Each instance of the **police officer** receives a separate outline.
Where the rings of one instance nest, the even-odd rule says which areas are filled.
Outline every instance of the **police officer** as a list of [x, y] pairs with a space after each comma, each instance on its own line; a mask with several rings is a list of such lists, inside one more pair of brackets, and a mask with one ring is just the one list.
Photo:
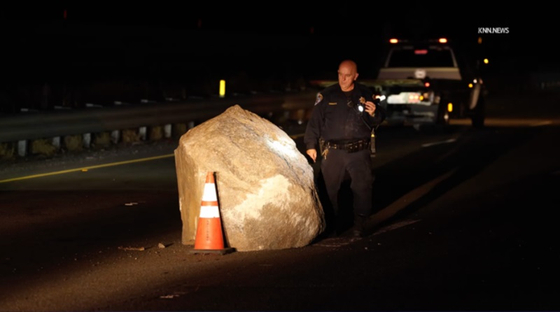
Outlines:
[[355, 81], [358, 77], [357, 64], [351, 60], [345, 60], [340, 63], [338, 70], [338, 83], [330, 86], [318, 93], [313, 111], [307, 126], [304, 138], [307, 155], [316, 163], [319, 149], [322, 157], [321, 168], [323, 180], [335, 217], [339, 217], [339, 193], [344, 181], [349, 180], [353, 198], [354, 226], [352, 232], [353, 236], [364, 236], [364, 222], [372, 214], [372, 200], [373, 178], [371, 159], [371, 143], [372, 129], [383, 121], [385, 116], [383, 108], [374, 103], [374, 93], [367, 87]]

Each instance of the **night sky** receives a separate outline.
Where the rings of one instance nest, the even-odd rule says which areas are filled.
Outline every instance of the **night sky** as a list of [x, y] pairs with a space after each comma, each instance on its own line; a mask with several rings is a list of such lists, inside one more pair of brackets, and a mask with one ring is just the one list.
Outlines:
[[[194, 32], [201, 34], [220, 33], [227, 39], [223, 45], [208, 41], [196, 41], [199, 50], [222, 51], [227, 54], [238, 50], [262, 64], [284, 56], [301, 54], [318, 60], [333, 59], [327, 66], [331, 68], [344, 56], [362, 59], [377, 57], [376, 50], [389, 37], [430, 37], [445, 36], [455, 43], [474, 48], [479, 35], [477, 31], [479, 27], [508, 27], [509, 34], [483, 35], [484, 51], [494, 62], [494, 67], [496, 71], [520, 70], [527, 71], [558, 68], [553, 40], [560, 29], [556, 24], [556, 19], [543, 8], [503, 7], [483, 8], [479, 3], [477, 7], [464, 7], [470, 3], [463, 3], [445, 8], [429, 3], [417, 2], [411, 6], [393, 2], [382, 4], [371, 2], [365, 5], [347, 1], [334, 4], [320, 1], [296, 1], [248, 3], [238, 2], [216, 3], [208, 1], [192, 2], [129, 2], [128, 6], [119, 2], [72, 2], [54, 4], [3, 4], [0, 13], [0, 20], [4, 25], [2, 33], [6, 39], [15, 38], [21, 41], [21, 34], [28, 35], [30, 31], [21, 31], [29, 25], [55, 25], [62, 27], [80, 29], [77, 25], [89, 25], [109, 32], [113, 29], [136, 29], [135, 38], [150, 45], [154, 38], [172, 32], [178, 36], [185, 34], [179, 41], [185, 41]], [[84, 45], [93, 37], [91, 31], [86, 34], [74, 33], [72, 39]], [[244, 41], [232, 42], [234, 36], [253, 36], [251, 49]], [[39, 37], [36, 33], [26, 43]], [[108, 46], [113, 43], [102, 43], [98, 35], [97, 41]], [[264, 52], [266, 45], [272, 47]]]
[[399, 3], [358, 5], [347, 2], [331, 5], [321, 1], [300, 1], [268, 2], [260, 4], [245, 4], [239, 1], [219, 3], [209, 1], [171, 2], [160, 1], [141, 4], [137, 2], [125, 5], [118, 1], [108, 2], [74, 2], [66, 4], [3, 4], [0, 12], [2, 20], [13, 21], [54, 21], [64, 19], [70, 22], [131, 25], [143, 25], [169, 27], [179, 29], [227, 30], [233, 32], [244, 32], [264, 34], [309, 34], [312, 28], [315, 35], [345, 35], [351, 32], [357, 35], [375, 35], [380, 32], [391, 30], [396, 33], [447, 34], [468, 35], [476, 31], [476, 27], [493, 26], [506, 27], [525, 23], [527, 11], [508, 8], [508, 14], [503, 10], [484, 11], [480, 8], [441, 9], [434, 4], [417, 3], [407, 6]]
[[[318, 1], [253, 2], [169, 1], [135, 2], [109, 1], [12, 2], [4, 1], [0, 6], [0, 36], [2, 40], [3, 56], [0, 63], [0, 113], [18, 111], [20, 107], [34, 107], [45, 102], [44, 87], [49, 86], [53, 97], [47, 102], [80, 107], [87, 101], [101, 101], [152, 92], [154, 97], [161, 96], [161, 86], [181, 85], [189, 95], [216, 94], [217, 80], [228, 80], [228, 90], [236, 90], [241, 94], [251, 89], [270, 90], [269, 83], [278, 88], [318, 79], [335, 80], [340, 60], [351, 58], [357, 61], [360, 79], [375, 79], [380, 66], [387, 40], [391, 37], [422, 38], [447, 37], [456, 50], [473, 59], [489, 58], [490, 63], [482, 68], [489, 88], [506, 90], [517, 83], [530, 84], [534, 77], [560, 77], [560, 63], [555, 42], [560, 28], [554, 9], [532, 3], [530, 7], [505, 4], [486, 9], [485, 3], [455, 2], [442, 7], [430, 2], [416, 2], [411, 5], [396, 1], [359, 3], [347, 1], [333, 3]], [[478, 34], [478, 28], [508, 28], [508, 34]], [[124, 83], [132, 90], [121, 88]], [[476, 42], [481, 36], [482, 44]]]

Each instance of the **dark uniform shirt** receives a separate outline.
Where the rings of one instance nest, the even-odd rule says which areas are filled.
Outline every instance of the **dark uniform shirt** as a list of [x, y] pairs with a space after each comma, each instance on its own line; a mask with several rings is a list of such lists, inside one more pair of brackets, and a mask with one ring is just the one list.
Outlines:
[[344, 143], [366, 139], [370, 138], [372, 126], [373, 127], [383, 121], [383, 116], [382, 109], [377, 105], [375, 113], [373, 117], [364, 111], [363, 113], [358, 110], [358, 104], [368, 101], [374, 101], [374, 92], [366, 86], [359, 83], [354, 83], [354, 90], [344, 93], [337, 82], [317, 94], [315, 106], [305, 132], [304, 141], [307, 149], [318, 149], [318, 140], [321, 138], [328, 142]]

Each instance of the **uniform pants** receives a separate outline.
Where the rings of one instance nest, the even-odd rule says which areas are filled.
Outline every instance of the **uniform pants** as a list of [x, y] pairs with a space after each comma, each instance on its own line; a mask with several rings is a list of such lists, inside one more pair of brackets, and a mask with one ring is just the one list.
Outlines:
[[326, 159], [322, 159], [321, 168], [326, 190], [335, 215], [339, 214], [339, 194], [342, 184], [346, 179], [350, 179], [350, 187], [353, 197], [353, 207], [355, 215], [368, 216], [372, 213], [372, 208], [373, 174], [370, 153], [369, 149], [351, 153], [343, 150], [339, 150], [329, 149]]

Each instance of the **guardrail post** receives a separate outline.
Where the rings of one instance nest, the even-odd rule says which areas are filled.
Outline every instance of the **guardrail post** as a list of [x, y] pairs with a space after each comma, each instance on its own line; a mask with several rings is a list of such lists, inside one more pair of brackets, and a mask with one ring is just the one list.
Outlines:
[[21, 157], [25, 157], [27, 154], [27, 140], [21, 140], [19, 141], [18, 142], [18, 155]]
[[113, 130], [111, 133], [111, 140], [113, 144], [115, 144], [119, 143], [120, 139], [120, 131], [118, 130]]
[[139, 128], [139, 136], [140, 140], [145, 141], [147, 136], [147, 127], [144, 126]]
[[85, 148], [89, 148], [91, 144], [91, 133], [86, 133], [84, 134], [83, 135], [83, 147]]
[[166, 124], [164, 127], [164, 137], [167, 138], [171, 138], [172, 134], [172, 125], [170, 124]]
[[52, 145], [58, 150], [59, 150], [61, 145], [60, 143], [61, 141], [59, 136], [52, 138]]

